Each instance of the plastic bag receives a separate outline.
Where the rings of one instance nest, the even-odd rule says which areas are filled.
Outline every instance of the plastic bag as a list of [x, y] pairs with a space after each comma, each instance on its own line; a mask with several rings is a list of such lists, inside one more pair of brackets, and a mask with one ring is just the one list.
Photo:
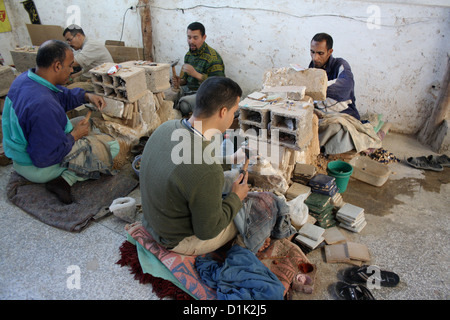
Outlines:
[[122, 197], [124, 198], [119, 198], [115, 199], [111, 205], [110, 204], [109, 210], [117, 217], [121, 219], [131, 223], [135, 221], [136, 215], [136, 201], [134, 198], [128, 197]]
[[287, 203], [289, 207], [289, 212], [291, 219], [291, 224], [298, 230], [307, 222], [309, 214], [309, 211], [308, 206], [303, 202], [305, 201], [309, 194], [305, 193], [300, 195], [293, 199], [287, 202]]

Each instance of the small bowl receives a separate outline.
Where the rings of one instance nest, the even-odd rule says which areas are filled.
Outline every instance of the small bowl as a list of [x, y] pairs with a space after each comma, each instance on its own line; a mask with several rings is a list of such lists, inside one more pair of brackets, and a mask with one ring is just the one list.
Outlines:
[[137, 155], [139, 156], [136, 156], [132, 163], [132, 167], [138, 177], [139, 177], [140, 168], [140, 164], [142, 155]]

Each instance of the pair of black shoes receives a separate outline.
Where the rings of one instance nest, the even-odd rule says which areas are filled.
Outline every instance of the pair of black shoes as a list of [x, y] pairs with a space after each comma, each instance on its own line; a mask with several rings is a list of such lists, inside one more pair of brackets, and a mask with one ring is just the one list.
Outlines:
[[335, 284], [335, 292], [338, 298], [345, 300], [376, 300], [365, 284], [370, 283], [375, 286], [386, 287], [393, 287], [397, 286], [400, 280], [399, 276], [395, 273], [391, 271], [383, 270], [376, 266], [364, 265], [360, 267], [353, 267], [349, 268], [344, 271], [344, 278], [345, 282], [341, 281]]
[[58, 198], [59, 200], [65, 204], [69, 204], [73, 203], [73, 199], [71, 193], [71, 187], [60, 175], [59, 177], [50, 181], [45, 184], [46, 189], [51, 192], [55, 194]]

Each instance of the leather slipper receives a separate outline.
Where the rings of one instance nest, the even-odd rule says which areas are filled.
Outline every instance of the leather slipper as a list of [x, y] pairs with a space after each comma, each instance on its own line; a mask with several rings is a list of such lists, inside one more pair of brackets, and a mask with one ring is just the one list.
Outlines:
[[429, 162], [427, 157], [423, 156], [419, 157], [410, 157], [406, 159], [406, 162], [411, 166], [418, 169], [430, 170], [437, 171], [441, 171], [443, 170], [443, 166], [437, 163], [431, 163]]
[[360, 283], [367, 284], [368, 281], [376, 285], [375, 280], [381, 287], [393, 287], [397, 286], [400, 280], [399, 276], [395, 273], [390, 271], [382, 270], [376, 266], [372, 266], [364, 265], [360, 267], [351, 267], [345, 270], [343, 275], [345, 281], [352, 283]]
[[438, 156], [430, 155], [427, 158], [428, 162], [431, 164], [435, 164], [440, 165], [444, 167], [450, 167], [450, 157], [446, 156], [448, 155], [443, 154]]
[[337, 297], [343, 300], [376, 300], [368, 288], [361, 284], [350, 284], [340, 281], [335, 284], [335, 293]]

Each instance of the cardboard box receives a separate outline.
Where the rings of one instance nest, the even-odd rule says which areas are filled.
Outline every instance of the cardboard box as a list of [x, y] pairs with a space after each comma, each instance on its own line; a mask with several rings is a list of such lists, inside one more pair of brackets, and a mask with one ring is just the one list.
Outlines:
[[66, 41], [63, 35], [64, 30], [61, 26], [55, 25], [28, 24], [26, 24], [29, 35], [31, 39], [32, 46], [39, 46], [46, 41], [53, 39], [57, 40]]
[[106, 49], [107, 48], [111, 55], [115, 63], [120, 63], [129, 61], [134, 60], [143, 60], [144, 58], [144, 52], [143, 48], [134, 47], [130, 47], [111, 45], [105, 45]]

